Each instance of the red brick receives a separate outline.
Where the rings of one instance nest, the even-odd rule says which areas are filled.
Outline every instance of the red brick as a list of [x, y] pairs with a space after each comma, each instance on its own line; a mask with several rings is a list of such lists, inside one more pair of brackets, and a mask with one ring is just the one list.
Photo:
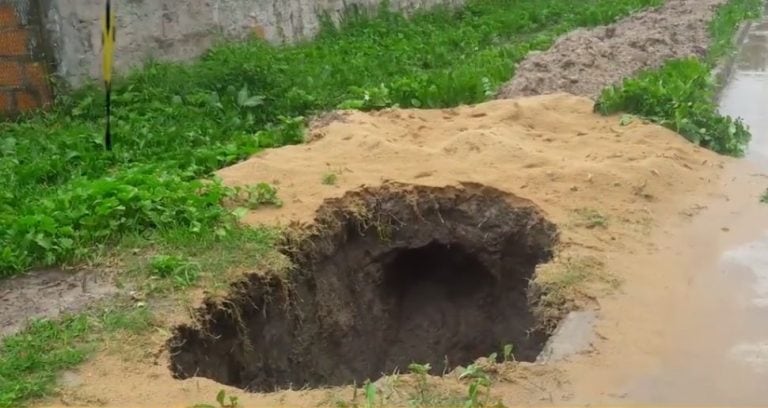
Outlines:
[[28, 83], [39, 95], [43, 106], [49, 105], [52, 101], [52, 95], [49, 81], [48, 81], [45, 68], [41, 63], [28, 63], [25, 67], [25, 72]]
[[0, 91], [0, 114], [10, 114], [12, 107], [12, 96], [11, 92], [7, 91]]
[[19, 56], [28, 54], [27, 47], [27, 31], [23, 29], [16, 29], [14, 30], [0, 32], [0, 56]]
[[0, 61], [0, 86], [13, 87], [19, 87], [23, 86], [23, 79], [24, 79], [21, 65], [15, 62], [4, 62]]
[[19, 23], [17, 15], [13, 7], [9, 3], [4, 5], [0, 5], [0, 29], [10, 28], [17, 27]]
[[16, 100], [16, 107], [19, 113], [26, 112], [40, 107], [39, 102], [35, 96], [29, 92], [25, 91], [20, 91], [15, 94]]

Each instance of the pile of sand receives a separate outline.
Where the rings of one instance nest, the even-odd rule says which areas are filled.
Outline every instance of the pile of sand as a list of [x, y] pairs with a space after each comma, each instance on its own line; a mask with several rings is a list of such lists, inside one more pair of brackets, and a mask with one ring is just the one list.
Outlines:
[[614, 24], [590, 29], [577, 30], [564, 35], [547, 51], [530, 55], [519, 65], [515, 77], [498, 91], [497, 98], [507, 98], [563, 92], [596, 98], [604, 87], [614, 84], [642, 70], [656, 68], [670, 59], [705, 55], [710, 43], [708, 25], [720, 5], [724, 4], [727, 0], [668, 0], [662, 7], [634, 14]]
[[[592, 102], [587, 98], [559, 94], [509, 100], [498, 100], [478, 105], [444, 110], [387, 110], [373, 113], [345, 112], [336, 121], [322, 123], [311, 129], [309, 143], [266, 151], [217, 173], [229, 185], [247, 185], [262, 182], [274, 183], [284, 204], [281, 208], [263, 208], [249, 213], [244, 221], [251, 224], [287, 224], [293, 222], [311, 222], [317, 209], [325, 199], [342, 196], [346, 191], [391, 181], [432, 186], [454, 185], [461, 182], [481, 183], [529, 199], [542, 208], [549, 218], [571, 233], [564, 234], [564, 242], [595, 248], [620, 245], [642, 237], [636, 233], [648, 225], [650, 216], [667, 205], [681, 206], [678, 198], [699, 189], [713, 177], [715, 167], [722, 159], [713, 153], [697, 147], [671, 131], [636, 120], [623, 126], [618, 117], [603, 117], [592, 113]], [[596, 213], [612, 221], [602, 230], [579, 228], [579, 215]]]

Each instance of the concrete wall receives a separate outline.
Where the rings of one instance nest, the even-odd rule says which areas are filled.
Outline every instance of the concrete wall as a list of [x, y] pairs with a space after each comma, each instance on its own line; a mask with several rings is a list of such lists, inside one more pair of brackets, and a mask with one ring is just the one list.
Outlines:
[[24, 112], [48, 105], [51, 101], [51, 90], [47, 80], [48, 68], [46, 45], [42, 38], [41, 15], [36, 3], [32, 1], [22, 0], [0, 0], [0, 117], [12, 117]]
[[[117, 10], [117, 47], [115, 57], [115, 70], [119, 72], [140, 64], [150, 58], [165, 60], [185, 60], [199, 56], [220, 38], [243, 39], [250, 35], [257, 35], [273, 42], [289, 42], [313, 36], [319, 29], [318, 14], [325, 12], [338, 17], [345, 8], [352, 5], [369, 8], [378, 6], [382, 0], [125, 0], [112, 0]], [[100, 19], [103, 12], [103, 0], [39, 0], [42, 6], [46, 30], [56, 59], [57, 73], [72, 85], [76, 86], [100, 75]], [[458, 5], [464, 0], [389, 0], [394, 9], [407, 11], [439, 4]]]

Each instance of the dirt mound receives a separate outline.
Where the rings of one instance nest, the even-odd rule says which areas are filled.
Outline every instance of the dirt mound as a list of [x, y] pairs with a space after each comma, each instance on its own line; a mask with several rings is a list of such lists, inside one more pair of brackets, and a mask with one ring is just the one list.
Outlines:
[[[618, 118], [594, 116], [590, 99], [562, 94], [501, 101], [447, 110], [392, 110], [373, 113], [351, 112], [318, 123], [307, 144], [270, 150], [218, 173], [227, 184], [244, 184], [268, 181], [278, 184], [285, 207], [253, 211], [246, 221], [298, 225], [299, 236], [285, 250], [295, 268], [286, 275], [251, 276], [220, 303], [209, 302], [198, 316], [199, 327], [181, 326], [171, 341], [172, 369], [179, 378], [200, 376], [245, 389], [267, 391], [294, 385], [338, 385], [378, 378], [381, 373], [404, 369], [412, 362], [427, 362], [439, 370], [465, 364], [499, 349], [499, 344], [513, 343], [520, 359], [534, 361], [559, 313], [581, 297], [590, 297], [587, 280], [612, 281], [598, 276], [605, 253], [643, 245], [643, 228], [649, 228], [651, 209], [703, 184], [716, 156], [657, 126], [641, 124], [620, 125]], [[537, 269], [538, 265], [551, 258], [556, 230], [535, 204], [563, 227], [563, 245], [559, 245], [559, 259]]]
[[[341, 196], [364, 185], [376, 186], [387, 180], [410, 184], [440, 187], [466, 182], [490, 186], [531, 200], [543, 209], [548, 217], [559, 224], [570, 224], [580, 210], [591, 209], [616, 219], [609, 231], [616, 239], [625, 233], [623, 226], [648, 216], [648, 209], [695, 190], [713, 176], [714, 168], [722, 159], [715, 154], [695, 146], [674, 132], [638, 121], [622, 126], [618, 117], [603, 117], [592, 113], [592, 100], [565, 94], [559, 94], [510, 100], [497, 100], [477, 105], [444, 110], [388, 110], [370, 113], [346, 112], [338, 120], [310, 129], [311, 142], [269, 150], [217, 173], [225, 183], [232, 185], [250, 185], [262, 182], [274, 183], [284, 204], [281, 208], [261, 208], [246, 215], [244, 221], [251, 224], [287, 225], [296, 222], [311, 223], [324, 200]], [[606, 241], [607, 237], [590, 232], [579, 238], [584, 245]]]
[[669, 0], [662, 7], [632, 15], [614, 24], [587, 30], [577, 30], [562, 37], [547, 51], [530, 55], [517, 68], [515, 77], [500, 89], [496, 98], [507, 98], [563, 92], [596, 98], [604, 87], [615, 84], [639, 71], [660, 66], [667, 60], [692, 56], [703, 57], [710, 43], [708, 24], [713, 17], [717, 7], [726, 0]]
[[203, 328], [181, 327], [171, 343], [172, 368], [179, 378], [199, 376], [253, 391], [268, 391], [293, 386], [343, 385], [378, 379], [384, 373], [405, 372], [411, 362], [429, 363], [436, 373], [448, 371], [499, 350], [502, 344], [513, 344], [518, 360], [533, 361], [541, 350], [545, 336], [536, 326], [526, 293], [537, 264], [550, 259], [557, 235], [554, 225], [544, 219], [532, 203], [477, 184], [443, 188], [388, 184], [380, 188], [366, 188], [326, 202], [321, 209], [311, 235], [290, 246], [288, 254], [296, 268], [286, 278], [252, 275], [222, 303], [209, 303], [200, 316]]
[[[77, 371], [84, 384], [66, 393], [69, 402], [97, 401], [114, 406], [193, 404], [211, 400], [223, 386], [203, 376], [181, 381], [172, 379], [166, 362], [173, 361], [180, 376], [192, 375], [196, 365], [206, 375], [231, 384], [258, 389], [293, 382], [333, 383], [366, 376], [378, 369], [404, 364], [388, 351], [407, 351], [414, 360], [437, 362], [435, 354], [426, 355], [427, 345], [401, 338], [399, 329], [418, 332], [420, 341], [435, 340], [434, 333], [450, 333], [435, 344], [438, 353], [452, 354], [462, 360], [484, 351], [488, 343], [477, 342], [483, 349], [462, 350], [445, 341], [453, 335], [459, 345], [471, 335], [462, 326], [489, 337], [488, 322], [495, 324], [488, 308], [528, 328], [534, 315], [543, 324], [560, 311], [582, 305], [593, 306], [618, 279], [630, 281], [653, 279], [648, 292], [658, 292], [663, 280], [638, 263], [636, 255], [656, 252], [649, 232], [655, 225], [686, 221], [703, 195], [715, 189], [724, 159], [692, 144], [669, 130], [637, 121], [621, 127], [619, 118], [594, 115], [588, 98], [559, 94], [493, 102], [445, 110], [390, 110], [372, 113], [343, 112], [311, 129], [309, 143], [265, 151], [218, 174], [232, 186], [275, 182], [284, 207], [253, 210], [244, 220], [253, 224], [290, 225], [297, 221], [316, 233], [303, 240], [314, 245], [315, 257], [293, 259], [300, 267], [287, 275], [250, 276], [227, 297], [241, 303], [229, 310], [247, 310], [238, 316], [255, 328], [243, 331], [235, 316], [213, 308], [201, 312], [211, 319], [195, 326], [222, 335], [220, 342], [234, 351], [206, 340], [202, 331], [187, 329], [171, 353], [131, 362], [103, 353]], [[562, 386], [561, 377], [550, 370], [524, 378], [522, 366], [512, 374], [500, 374], [493, 391], [504, 396], [505, 406], [539, 404]], [[238, 393], [243, 406], [298, 406], [341, 405], [362, 394], [345, 387], [327, 389], [287, 391], [272, 394]], [[532, 273], [531, 266], [548, 258], [549, 222], [559, 227], [552, 260], [535, 267], [535, 309], [524, 307], [519, 279]], [[493, 260], [506, 257], [498, 245], [477, 246], [478, 232], [516, 239], [516, 268], [505, 269]], [[305, 312], [302, 322], [315, 321], [314, 326], [319, 353], [314, 353], [293, 330], [297, 311]], [[520, 337], [508, 327], [495, 338], [512, 338], [522, 355], [535, 353], [540, 344]], [[470, 288], [465, 298], [452, 298], [472, 307], [458, 314], [444, 302], [458, 284]], [[437, 393], [458, 385], [461, 399], [466, 395], [466, 384], [450, 377], [429, 379]], [[439, 269], [449, 243], [462, 269]], [[369, 227], [405, 220], [401, 237]], [[416, 327], [412, 323], [428, 314], [447, 317], [438, 325]], [[371, 207], [396, 216], [361, 225]], [[640, 319], [645, 308], [624, 309], [616, 321]], [[509, 305], [493, 299], [498, 294], [489, 282], [507, 289]], [[348, 265], [377, 257], [376, 261], [352, 274]], [[342, 361], [318, 361], [318, 355], [338, 356], [348, 350]], [[374, 352], [355, 351], [360, 339], [366, 339]], [[440, 277], [445, 285], [430, 285], [432, 294], [418, 288]], [[415, 394], [399, 390], [390, 393], [406, 402]], [[257, 301], [269, 289], [272, 302], [265, 307]], [[360, 309], [370, 306], [365, 312], [382, 320], [361, 318]], [[545, 231], [541, 238], [519, 232]], [[397, 196], [419, 205], [402, 206]], [[334, 293], [335, 298], [317, 298], [322, 293]], [[388, 350], [377, 336], [387, 336]], [[520, 238], [536, 245], [520, 246]], [[422, 297], [432, 302], [423, 310]], [[415, 208], [425, 220], [415, 220]], [[500, 352], [503, 344], [496, 344], [492, 351]], [[443, 208], [464, 209], [452, 213]]]

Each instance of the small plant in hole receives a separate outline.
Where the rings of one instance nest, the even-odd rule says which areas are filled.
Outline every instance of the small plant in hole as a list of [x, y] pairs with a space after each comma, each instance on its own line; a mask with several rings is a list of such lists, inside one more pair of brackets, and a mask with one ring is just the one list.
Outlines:
[[515, 361], [515, 357], [513, 353], [514, 349], [512, 344], [505, 344], [503, 348], [503, 356], [504, 362]]
[[377, 393], [377, 389], [375, 384], [367, 380], [364, 385], [365, 401], [365, 408], [374, 408], [376, 404]]
[[192, 287], [199, 277], [200, 273], [199, 265], [193, 262], [189, 261], [177, 256], [167, 255], [159, 255], [152, 258], [150, 262], [151, 274], [155, 277], [163, 279], [170, 279], [175, 287], [182, 288]]
[[[491, 379], [484, 371], [484, 370], [475, 364], [470, 364], [463, 373], [459, 377], [460, 380], [467, 379], [471, 379], [468, 388], [467, 397], [463, 407], [467, 408], [477, 408], [487, 406], [490, 395]], [[481, 399], [483, 393], [483, 389], [485, 389], [485, 398]], [[495, 355], [493, 355], [492, 361], [495, 361]]]
[[768, 204], [768, 189], [766, 189], [766, 191], [761, 195], [760, 202], [763, 203]]
[[427, 396], [428, 390], [428, 382], [427, 378], [430, 370], [432, 369], [430, 363], [424, 364], [411, 363], [408, 367], [410, 372], [416, 376], [417, 382], [417, 395], [416, 399], [410, 401], [416, 405], [422, 405], [428, 400]]

